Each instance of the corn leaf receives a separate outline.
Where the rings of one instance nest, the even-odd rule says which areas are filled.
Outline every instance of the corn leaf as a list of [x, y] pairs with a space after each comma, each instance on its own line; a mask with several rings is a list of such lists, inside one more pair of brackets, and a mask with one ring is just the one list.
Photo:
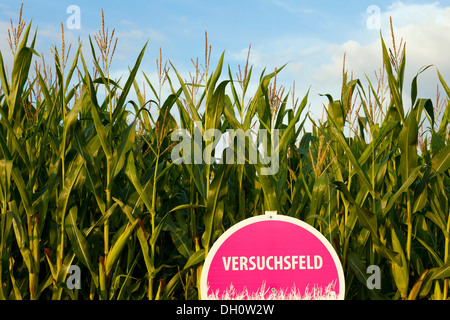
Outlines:
[[128, 225], [125, 230], [119, 237], [116, 241], [108, 254], [106, 261], [105, 266], [106, 275], [109, 275], [113, 267], [119, 258], [121, 252], [125, 246], [126, 243], [134, 228], [138, 222], [138, 220], [137, 220], [133, 223]]
[[391, 263], [394, 280], [403, 300], [407, 297], [408, 291], [409, 280], [408, 265], [403, 248], [404, 246], [401, 244], [394, 227], [391, 227], [391, 233], [393, 248], [393, 250], [399, 254], [400, 258], [400, 264], [393, 262]]
[[95, 284], [98, 285], [98, 276], [96, 272], [92, 263], [91, 255], [90, 250], [90, 246], [82, 232], [81, 232], [77, 226], [77, 212], [78, 210], [76, 206], [73, 206], [69, 211], [66, 217], [65, 222], [65, 229], [70, 241], [75, 254], [78, 259], [87, 267], [91, 274], [93, 278]]

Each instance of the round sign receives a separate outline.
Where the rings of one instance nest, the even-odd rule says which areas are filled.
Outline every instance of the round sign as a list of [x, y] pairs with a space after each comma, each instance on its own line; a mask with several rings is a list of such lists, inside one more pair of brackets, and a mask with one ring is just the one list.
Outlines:
[[339, 258], [328, 240], [317, 230], [309, 224], [291, 217], [270, 212], [263, 215], [249, 218], [234, 225], [218, 238], [207, 255], [203, 268], [201, 278], [201, 298], [222, 300], [231, 299], [274, 299], [278, 300], [289, 299], [309, 300], [322, 299], [344, 299], [345, 286], [343, 270]]

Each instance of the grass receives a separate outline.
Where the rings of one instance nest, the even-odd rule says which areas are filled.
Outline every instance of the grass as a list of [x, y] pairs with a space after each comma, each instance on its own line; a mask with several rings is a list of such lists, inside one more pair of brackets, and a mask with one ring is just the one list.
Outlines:
[[[211, 49], [206, 36], [204, 65], [192, 59], [195, 72], [189, 81], [183, 79], [171, 63], [163, 63], [162, 53], [156, 63], [160, 81], [152, 84], [140, 67], [147, 43], [133, 63], [128, 77], [119, 81], [110, 78], [109, 70], [117, 40], [105, 25], [102, 16], [102, 28], [86, 46], [94, 58], [94, 69], [90, 71], [80, 46], [76, 48], [73, 59], [69, 61], [62, 28], [62, 47], [52, 47], [53, 61], [45, 61], [34, 49], [37, 34], [20, 18], [17, 28], [12, 24], [9, 41], [14, 59], [13, 66], [6, 66], [0, 54], [0, 299], [198, 299], [202, 264], [213, 243], [227, 228], [246, 218], [272, 211], [302, 219], [317, 229], [331, 242], [343, 264], [346, 282], [346, 299], [448, 299], [450, 220], [449, 200], [450, 184], [449, 108], [450, 90], [439, 71], [436, 80], [445, 90], [446, 97], [418, 98], [417, 77], [413, 79], [408, 93], [404, 88], [406, 46], [397, 44], [392, 31], [393, 48], [389, 49], [381, 37], [380, 49], [383, 53], [383, 66], [375, 74], [375, 79], [356, 79], [343, 68], [342, 89], [339, 97], [323, 96], [326, 103], [322, 120], [311, 119], [304, 111], [309, 95], [299, 99], [293, 92], [277, 86], [276, 81], [282, 74], [282, 66], [267, 74], [261, 74], [256, 92], [247, 92], [252, 76], [252, 66], [239, 67], [236, 80], [230, 67], [227, 80], [218, 80], [225, 74], [222, 55], [215, 69], [209, 65]], [[280, 168], [274, 176], [260, 175], [263, 163], [227, 164], [173, 164], [170, 151], [174, 144], [169, 137], [175, 129], [186, 129], [192, 137], [195, 130], [215, 129], [280, 130]], [[371, 265], [380, 266], [381, 289], [368, 290], [366, 269]], [[69, 289], [66, 284], [70, 265], [81, 267], [81, 289]], [[145, 87], [136, 83], [136, 75], [142, 72], [146, 80]], [[162, 86], [169, 86], [171, 93], [168, 97], [161, 97]], [[200, 144], [193, 140], [193, 148], [205, 148], [211, 141]], [[405, 93], [411, 94], [411, 106], [402, 99]], [[312, 121], [312, 130], [305, 131], [305, 120]], [[194, 126], [195, 120], [202, 123], [201, 129]], [[128, 99], [132, 91], [137, 99]]]
[[306, 287], [304, 292], [295, 287], [273, 291], [269, 288], [266, 288], [266, 283], [264, 282], [256, 292], [248, 292], [247, 288], [240, 292], [235, 289], [231, 283], [229, 288], [219, 296], [220, 292], [215, 292], [208, 295], [208, 300], [337, 300], [339, 294], [334, 290], [335, 282], [331, 283], [324, 288], [315, 286], [312, 288]]

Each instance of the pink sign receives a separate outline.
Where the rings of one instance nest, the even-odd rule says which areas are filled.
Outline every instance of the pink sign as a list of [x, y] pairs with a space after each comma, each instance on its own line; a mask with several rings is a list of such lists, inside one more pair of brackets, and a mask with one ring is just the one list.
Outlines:
[[300, 299], [304, 300], [321, 299], [344, 299], [345, 285], [343, 271], [339, 258], [328, 240], [317, 230], [308, 224], [297, 219], [268, 212], [264, 215], [253, 217], [240, 222], [229, 229], [216, 241], [207, 256], [203, 267], [201, 281], [201, 299], [217, 299], [221, 300], [232, 299]]

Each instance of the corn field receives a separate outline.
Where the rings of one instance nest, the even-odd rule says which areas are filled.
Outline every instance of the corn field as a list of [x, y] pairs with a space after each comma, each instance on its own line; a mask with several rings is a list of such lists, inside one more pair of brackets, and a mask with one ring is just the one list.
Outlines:
[[[111, 79], [109, 74], [117, 38], [104, 27], [87, 42], [74, 47], [70, 60], [63, 32], [61, 47], [52, 47], [52, 62], [46, 62], [34, 49], [38, 32], [21, 20], [9, 38], [14, 65], [6, 66], [0, 54], [0, 190], [1, 208], [0, 231], [0, 299], [83, 300], [185, 300], [198, 299], [202, 263], [217, 238], [234, 223], [270, 210], [305, 221], [320, 231], [332, 244], [342, 262], [346, 283], [345, 299], [449, 299], [450, 257], [450, 147], [449, 126], [450, 116], [448, 79], [432, 66], [420, 69], [411, 84], [404, 83], [407, 49], [393, 40], [392, 49], [380, 38], [383, 63], [375, 78], [356, 79], [343, 67], [342, 88], [339, 98], [324, 93], [324, 118], [312, 119], [307, 111], [309, 91], [301, 98], [277, 84], [284, 67], [255, 76], [249, 63], [237, 73], [224, 66], [224, 54], [210, 67], [211, 46], [206, 45], [204, 66], [193, 60], [196, 71], [189, 80], [183, 79], [173, 64], [157, 60], [158, 81], [152, 83], [140, 66], [148, 44], [130, 64], [129, 74], [123, 79]], [[228, 164], [223, 162], [174, 164], [170, 153], [176, 145], [170, 135], [178, 129], [186, 129], [192, 137], [197, 130], [219, 129], [223, 133], [230, 129], [257, 132], [258, 128], [279, 131], [279, 169], [275, 175], [259, 174], [267, 164], [259, 163]], [[444, 88], [446, 97], [419, 98], [417, 80], [422, 72], [436, 72], [436, 84]], [[70, 266], [79, 266], [81, 275], [80, 289], [67, 286]], [[381, 284], [376, 288], [369, 288], [368, 266], [379, 266]], [[192, 142], [192, 148], [209, 149], [214, 143], [207, 138]], [[137, 81], [137, 75], [144, 75], [151, 97]], [[249, 82], [259, 76], [256, 92], [248, 92]], [[163, 85], [172, 92], [166, 98], [161, 95]], [[86, 52], [93, 56], [93, 61], [87, 61]]]

